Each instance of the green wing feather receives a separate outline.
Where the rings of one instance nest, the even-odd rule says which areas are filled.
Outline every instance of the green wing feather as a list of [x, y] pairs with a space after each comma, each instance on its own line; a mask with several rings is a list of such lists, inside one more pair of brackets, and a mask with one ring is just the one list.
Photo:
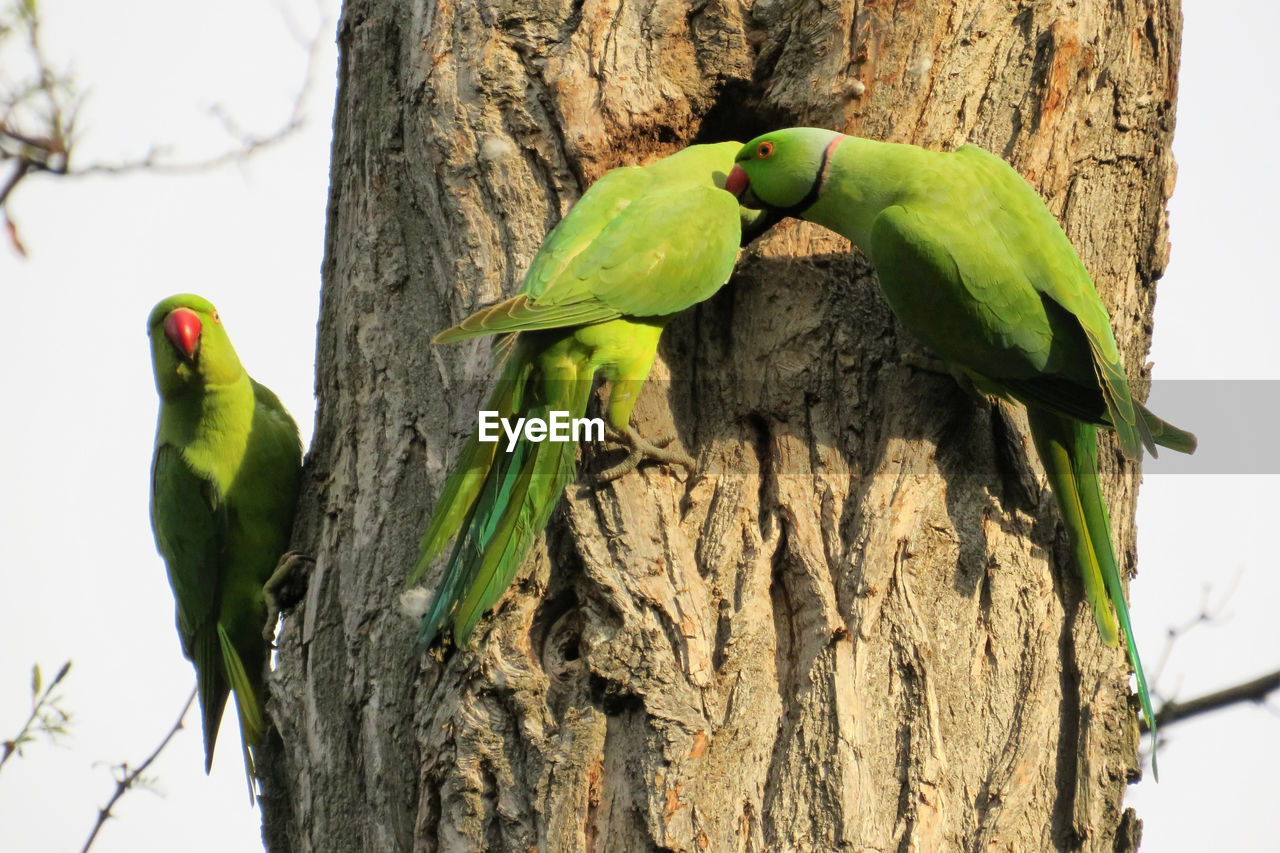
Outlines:
[[[741, 233], [737, 202], [730, 194], [713, 186], [691, 186], [659, 187], [627, 207], [571, 265], [566, 272], [583, 282], [596, 300], [627, 316], [651, 317], [673, 314], [710, 297], [730, 278]], [[655, 282], [662, 286], [637, 287], [637, 282]], [[672, 223], [687, 223], [684, 227], [674, 228]], [[698, 227], [696, 236], [688, 231]]]
[[218, 730], [230, 687], [219, 663], [221, 656], [217, 625], [220, 585], [219, 559], [226, 536], [226, 509], [217, 498], [214, 484], [194, 473], [178, 448], [164, 444], [157, 446], [153, 460], [151, 516], [158, 549], [164, 559], [175, 598], [176, 621], [184, 655], [193, 661], [197, 674], [198, 697], [201, 713], [207, 772], [210, 768]]
[[[1119, 359], [1104, 361], [1108, 347], [1102, 346], [1064, 302], [1064, 289], [1041, 290], [1027, 273], [1027, 262], [1010, 252], [992, 252], [989, 240], [973, 238], [981, 223], [959, 230], [930, 210], [892, 205], [875, 218], [868, 249], [895, 315], [938, 355], [985, 378], [1025, 403], [1044, 407], [1093, 424], [1114, 427], [1119, 421], [1122, 450], [1140, 455], [1143, 444], [1161, 444], [1177, 449], [1194, 446], [1194, 436], [1156, 418], [1132, 400]], [[1086, 274], [1084, 281], [1105, 318], [1105, 312]], [[1107, 326], [1110, 351], [1116, 348]]]
[[[1122, 449], [1129, 458], [1140, 459], [1143, 445], [1154, 453], [1156, 448], [1144, 421], [1137, 415], [1110, 322], [1110, 318], [1085, 267], [1058, 222], [1034, 189], [1003, 160], [977, 146], [963, 146], [951, 156], [958, 172], [968, 172], [983, 185], [983, 196], [996, 202], [976, 208], [987, 215], [986, 231], [976, 233], [998, 237], [1010, 257], [1021, 266], [1022, 279], [1068, 314], [1087, 340], [1096, 388], [1105, 403], [1108, 422], [1118, 433]], [[1078, 333], [1069, 324], [1059, 323], [1055, 331], [1058, 335]], [[1002, 288], [1021, 287], [1021, 280], [1015, 278], [1001, 280]]]
[[547, 235], [526, 272], [521, 292], [536, 300], [549, 295], [554, 301], [577, 302], [573, 292], [561, 297], [555, 296], [554, 291], [565, 289], [573, 290], [577, 285], [576, 278], [563, 276], [566, 269], [626, 207], [650, 188], [656, 178], [651, 168], [631, 166], [610, 170], [591, 186]]
[[588, 298], [581, 302], [557, 304], [533, 303], [527, 294], [521, 293], [509, 299], [474, 313], [457, 325], [438, 333], [433, 339], [433, 344], [448, 343], [481, 335], [547, 329], [606, 321], [621, 316], [618, 311], [596, 300]]
[[[657, 187], [625, 207], [596, 234], [596, 238], [560, 269], [558, 277], [535, 296], [525, 292], [472, 315], [461, 323], [437, 335], [433, 342], [445, 343], [477, 335], [545, 329], [602, 322], [624, 316], [647, 317], [674, 314], [713, 295], [731, 274], [740, 235], [739, 227], [710, 228], [695, 241], [686, 231], [670, 228], [670, 222], [737, 223], [739, 206], [731, 195], [713, 186]], [[635, 287], [637, 281], [663, 282], [663, 287]]]
[[267, 612], [262, 589], [288, 546], [301, 475], [301, 444], [296, 424], [276, 395], [269, 389], [250, 378], [253, 411], [247, 440], [236, 476], [224, 499], [232, 517], [222, 558], [222, 593], [218, 621], [222, 666], [236, 701], [246, 773], [252, 779], [256, 772], [251, 751], [262, 743], [267, 728], [263, 711], [266, 695], [264, 675], [270, 648], [261, 636]]
[[476, 312], [457, 325], [436, 335], [432, 343], [447, 343], [479, 335], [586, 324], [616, 318], [620, 313], [594, 299], [588, 283], [579, 276], [566, 273], [569, 267], [631, 203], [651, 186], [654, 179], [651, 171], [643, 167], [623, 167], [609, 171], [587, 190], [570, 211], [547, 235], [526, 273], [520, 293], [507, 300]]

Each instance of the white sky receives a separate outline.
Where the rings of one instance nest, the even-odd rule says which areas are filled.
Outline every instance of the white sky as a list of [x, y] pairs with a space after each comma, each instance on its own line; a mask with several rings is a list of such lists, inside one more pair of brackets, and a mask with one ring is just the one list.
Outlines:
[[[334, 59], [331, 20], [305, 133], [241, 166], [202, 176], [28, 180], [11, 205], [32, 257], [23, 262], [0, 246], [0, 379], [7, 400], [0, 428], [0, 737], [12, 736], [25, 718], [30, 665], [39, 660], [49, 677], [68, 657], [75, 662], [62, 694], [75, 719], [64, 749], [37, 742], [0, 772], [0, 849], [78, 851], [113, 787], [106, 764], [143, 759], [171, 724], [192, 685], [192, 670], [179, 651], [170, 594], [147, 521], [148, 479], [156, 405], [144, 324], [151, 305], [171, 292], [196, 291], [215, 301], [250, 372], [279, 393], [309, 438], [313, 408], [313, 360], [327, 183]], [[1173, 204], [1173, 257], [1159, 292], [1153, 358], [1158, 379], [1280, 379], [1280, 292], [1270, 278], [1280, 172], [1270, 148], [1274, 137], [1271, 37], [1280, 24], [1280, 10], [1262, 1], [1236, 5], [1231, 15], [1214, 14], [1210, 0], [1187, 0], [1177, 138], [1179, 177]], [[227, 106], [241, 125], [262, 132], [275, 127], [289, 111], [305, 58], [272, 4], [241, 0], [197, 7], [163, 0], [46, 0], [44, 37], [51, 57], [70, 57], [93, 93], [83, 114], [82, 160], [136, 157], [152, 142], [172, 142], [185, 157], [218, 150], [219, 127], [204, 111], [215, 100]], [[1222, 621], [1180, 639], [1160, 686], [1185, 698], [1280, 667], [1279, 584], [1266, 531], [1274, 523], [1276, 477], [1148, 475], [1139, 505], [1141, 574], [1133, 585], [1135, 629], [1149, 670], [1159, 663], [1166, 628], [1198, 613], [1205, 584], [1222, 592], [1242, 572]], [[1145, 850], [1274, 850], [1280, 721], [1273, 708], [1241, 707], [1169, 730], [1159, 785], [1146, 780], [1129, 797], [1145, 821]], [[100, 853], [146, 850], [231, 851], [260, 849], [258, 814], [247, 805], [233, 712], [225, 720], [212, 776], [204, 775], [195, 713], [152, 771], [160, 797], [142, 790], [126, 796], [93, 848]], [[338, 0], [287, 0], [302, 30], [312, 33]], [[1204, 412], [1182, 425], [1203, 431], [1216, 413]]]

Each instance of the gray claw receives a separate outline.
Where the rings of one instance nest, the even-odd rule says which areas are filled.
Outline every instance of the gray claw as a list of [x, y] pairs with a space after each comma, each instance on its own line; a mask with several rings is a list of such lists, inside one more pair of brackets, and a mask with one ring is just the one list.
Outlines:
[[641, 436], [634, 427], [629, 426], [625, 435], [614, 435], [620, 444], [629, 449], [628, 455], [619, 463], [600, 472], [597, 478], [600, 483], [607, 483], [633, 471], [644, 457], [669, 465], [678, 465], [684, 467], [690, 476], [696, 473], [697, 467], [695, 460], [686, 453], [665, 449], [673, 440], [673, 436], [661, 436], [650, 441]]
[[263, 596], [267, 606], [267, 615], [262, 634], [264, 640], [269, 642], [273, 641], [277, 621], [282, 613], [298, 604], [306, 594], [307, 583], [316, 560], [300, 551], [289, 551], [281, 556], [273, 573], [263, 586]]

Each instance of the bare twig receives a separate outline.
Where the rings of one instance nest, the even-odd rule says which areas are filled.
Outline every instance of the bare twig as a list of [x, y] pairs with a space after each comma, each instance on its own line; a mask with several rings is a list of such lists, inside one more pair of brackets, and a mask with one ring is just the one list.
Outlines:
[[[13, 170], [0, 188], [0, 208], [2, 208], [11, 192], [17, 185], [35, 165], [31, 160], [24, 158], [18, 158]], [[0, 133], [4, 132], [4, 128], [0, 126]]]
[[320, 22], [307, 47], [308, 55], [303, 83], [296, 95], [289, 115], [280, 126], [265, 135], [249, 133], [240, 127], [225, 107], [217, 103], [210, 108], [210, 113], [221, 122], [225, 131], [237, 141], [236, 147], [207, 158], [183, 161], [166, 160], [167, 147], [153, 146], [140, 158], [115, 162], [97, 162], [64, 170], [63, 174], [69, 177], [96, 175], [117, 175], [146, 170], [167, 174], [187, 174], [203, 172], [246, 160], [263, 150], [275, 146], [293, 136], [306, 125], [305, 108], [316, 79], [316, 67], [321, 57], [324, 35], [330, 21], [326, 18]]
[[[142, 156], [116, 161], [99, 161], [77, 166], [72, 163], [75, 123], [83, 100], [70, 73], [57, 73], [46, 57], [39, 37], [40, 25], [36, 4], [30, 0], [9, 0], [8, 20], [0, 20], [0, 43], [11, 34], [25, 34], [27, 77], [11, 86], [0, 80], [0, 161], [11, 160], [14, 164], [6, 177], [0, 179], [0, 211], [4, 211], [13, 191], [28, 176], [43, 173], [67, 177], [98, 175], [121, 175], [144, 171], [172, 174], [190, 174], [208, 171], [245, 160], [294, 136], [306, 123], [305, 107], [316, 81], [316, 69], [332, 19], [323, 14], [309, 40], [281, 2], [277, 4], [290, 38], [299, 42], [308, 53], [304, 78], [286, 120], [266, 134], [248, 132], [237, 125], [226, 108], [216, 104], [209, 110], [235, 143], [225, 151], [205, 158], [179, 160], [170, 158], [171, 146], [151, 144]], [[6, 217], [13, 244], [20, 249], [16, 228]]]
[[111, 811], [116, 804], [138, 781], [144, 771], [148, 768], [167, 746], [172, 739], [183, 726], [183, 721], [195, 699], [197, 691], [193, 688], [192, 692], [186, 701], [175, 723], [154, 751], [139, 765], [131, 771], [127, 762], [118, 766], [121, 774], [116, 781], [116, 789], [106, 805], [99, 810], [98, 818], [81, 851], [85, 853], [90, 849], [103, 825], [113, 816]]
[[43, 733], [53, 739], [66, 733], [66, 726], [71, 716], [57, 705], [59, 700], [53, 692], [68, 674], [71, 664], [69, 660], [62, 665], [53, 681], [43, 687], [39, 664], [32, 667], [32, 709], [22, 728], [14, 738], [3, 741], [3, 753], [0, 757], [0, 769], [15, 752], [21, 757], [23, 745], [35, 739], [37, 733]]
[[[1157, 723], [1161, 730], [1170, 725], [1193, 717], [1221, 709], [1234, 704], [1246, 702], [1263, 703], [1271, 693], [1280, 690], [1280, 671], [1276, 671], [1250, 681], [1183, 702], [1171, 701], [1164, 703], [1156, 714]], [[1143, 733], [1148, 730], [1144, 719], [1142, 726]]]
[[[24, 35], [30, 78], [22, 80], [15, 85], [3, 85], [0, 95], [0, 160], [15, 160], [14, 167], [0, 189], [0, 210], [4, 207], [13, 190], [29, 174], [40, 171], [65, 172], [70, 137], [80, 102], [70, 75], [56, 73], [46, 57], [40, 39], [40, 23], [36, 4], [30, 0], [15, 0], [6, 11], [10, 20], [0, 21], [0, 42], [15, 32]], [[21, 124], [34, 124], [40, 131], [25, 130]], [[15, 245], [20, 246], [16, 239], [16, 230], [10, 222], [8, 227], [15, 236]]]
[[1176, 642], [1184, 635], [1201, 625], [1211, 625], [1221, 618], [1243, 575], [1243, 569], [1237, 569], [1229, 585], [1215, 606], [1211, 604], [1210, 599], [1213, 591], [1212, 584], [1205, 584], [1202, 593], [1200, 612], [1182, 624], [1168, 628], [1164, 648], [1151, 680], [1152, 692], [1159, 694], [1158, 685], [1169, 661]]

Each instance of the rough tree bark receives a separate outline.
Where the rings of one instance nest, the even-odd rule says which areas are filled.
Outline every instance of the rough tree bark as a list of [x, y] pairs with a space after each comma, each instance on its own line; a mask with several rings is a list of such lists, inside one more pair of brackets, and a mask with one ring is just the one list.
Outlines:
[[[1012, 160], [1061, 218], [1103, 293], [1135, 387], [1144, 390], [1154, 283], [1164, 269], [1180, 7], [1154, 0], [679, 2], [675, 0], [490, 0], [486, 2], [348, 0], [340, 27], [341, 62], [317, 368], [318, 419], [295, 541], [319, 558], [306, 601], [285, 620], [270, 712], [280, 732], [266, 761], [265, 831], [270, 851], [547, 850], [1125, 850], [1135, 848], [1141, 823], [1121, 805], [1126, 784], [1138, 774], [1136, 725], [1123, 650], [1102, 647], [1066, 555], [1053, 501], [1026, 437], [1024, 415], [970, 396], [950, 378], [909, 366], [919, 347], [895, 326], [868, 268], [841, 239], [808, 224], [789, 222], [752, 247], [726, 289], [672, 324], [639, 411], [645, 432], [674, 431], [702, 468], [693, 479], [655, 466], [598, 487], [589, 474], [610, 460], [586, 448], [582, 475], [499, 608], [479, 626], [471, 647], [441, 659], [414, 650], [414, 625], [396, 606], [431, 505], [488, 384], [487, 342], [432, 348], [431, 333], [514, 291], [543, 234], [605, 169], [669, 153], [690, 142], [735, 139], [797, 123], [940, 148], [974, 141]], [[1133, 510], [1139, 472], [1105, 439], [1102, 462], [1122, 564], [1134, 568]]]

